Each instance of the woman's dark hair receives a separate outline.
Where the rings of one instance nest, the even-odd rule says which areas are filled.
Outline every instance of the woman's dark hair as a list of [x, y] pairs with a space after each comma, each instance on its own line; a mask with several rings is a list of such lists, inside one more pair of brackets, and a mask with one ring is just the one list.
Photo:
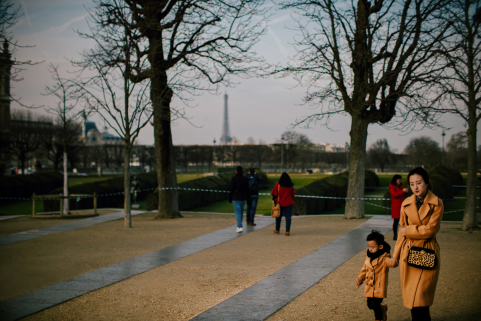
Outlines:
[[375, 230], [371, 230], [373, 231], [367, 236], [366, 240], [369, 241], [377, 241], [375, 242], [379, 245], [383, 245], [384, 241], [384, 235]]
[[398, 179], [402, 179], [402, 176], [398, 174], [395, 174], [392, 179], [390, 184], [394, 186], [397, 186], [397, 181]]
[[432, 190], [432, 184], [431, 184], [428, 172], [423, 168], [421, 167], [417, 167], [410, 171], [407, 177], [408, 183], [409, 185], [410, 183], [410, 178], [411, 176], [416, 174], [421, 176], [423, 179], [429, 190]]
[[291, 180], [290, 176], [285, 172], [283, 172], [279, 180], [279, 182], [280, 186], [285, 187], [290, 187], [294, 186], [294, 185]]

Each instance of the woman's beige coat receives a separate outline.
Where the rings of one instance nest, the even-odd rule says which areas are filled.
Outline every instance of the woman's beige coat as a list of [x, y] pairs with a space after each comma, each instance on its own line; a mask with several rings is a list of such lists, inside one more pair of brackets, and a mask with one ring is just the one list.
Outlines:
[[[393, 257], [399, 261], [401, 282], [401, 287], [404, 306], [410, 309], [416, 307], [431, 306], [433, 303], [441, 264], [440, 255], [440, 249], [435, 237], [439, 230], [444, 210], [443, 202], [429, 190], [418, 212], [415, 200], [415, 194], [405, 200], [401, 207], [400, 226], [406, 228], [406, 237], [399, 236], [395, 246]], [[424, 270], [413, 267], [407, 265], [407, 260], [409, 245], [414, 246], [435, 249], [437, 262], [434, 270]], [[407, 215], [409, 225], [405, 224]]]
[[363, 268], [361, 270], [360, 274], [357, 279], [357, 283], [363, 283], [365, 280], [365, 284], [364, 295], [365, 297], [386, 298], [387, 294], [388, 278], [389, 268], [392, 267], [391, 261], [391, 257], [389, 253], [383, 253], [381, 256], [375, 259], [371, 263], [371, 259], [367, 256], [366, 257]]

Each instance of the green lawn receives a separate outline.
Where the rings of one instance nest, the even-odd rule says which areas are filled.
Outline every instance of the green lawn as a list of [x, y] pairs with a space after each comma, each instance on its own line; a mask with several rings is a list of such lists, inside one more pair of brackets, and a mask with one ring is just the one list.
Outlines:
[[70, 176], [69, 179], [68, 186], [70, 187], [87, 183], [90, 183], [98, 181], [103, 181], [117, 177], [123, 177], [121, 176], [100, 176], [102, 177], [94, 176], [83, 177], [81, 176]]
[[[328, 175], [322, 174], [292, 174], [290, 175], [296, 189], [309, 184]], [[229, 213], [234, 213], [233, 205], [227, 201], [223, 201], [204, 207], [198, 208], [192, 211], [206, 212]], [[367, 196], [383, 196], [386, 191], [388, 191], [388, 186], [393, 176], [380, 174], [379, 177], [381, 186], [372, 191], [365, 194]], [[365, 214], [384, 215], [384, 209], [378, 206], [382, 206], [382, 200], [375, 200], [373, 201], [366, 201], [365, 206]], [[271, 201], [271, 196], [260, 196], [256, 213], [259, 214], [270, 215]], [[445, 202], [445, 212], [451, 212], [449, 211], [464, 209], [465, 200], [462, 199], [449, 202]], [[446, 221], [462, 221], [464, 212], [462, 211], [451, 213], [446, 213], [442, 219]], [[333, 211], [328, 212], [324, 212], [321, 214], [344, 214], [345, 208], [345, 204]], [[269, 185], [274, 186], [280, 175], [270, 174], [268, 176]], [[465, 189], [460, 189], [460, 191], [456, 197], [461, 197], [465, 196]], [[270, 193], [271, 189], [260, 191], [264, 193]], [[403, 176], [404, 180], [406, 178], [404, 174]]]
[[[7, 215], [32, 214], [32, 201], [27, 200], [0, 204], [0, 215]], [[290, 175], [296, 189], [297, 189], [329, 175], [318, 173], [313, 174], [292, 174]], [[227, 201], [222, 201], [208, 206], [195, 209], [194, 211], [205, 212], [234, 213], [232, 204]], [[69, 177], [69, 186], [74, 186], [80, 184], [106, 180], [117, 176], [104, 176], [100, 177], [93, 176], [89, 177]], [[371, 192], [367, 192], [366, 195], [381, 196], [387, 191], [392, 175], [387, 175], [379, 174], [381, 186]], [[270, 215], [271, 201], [271, 196], [265, 195], [260, 195], [257, 210], [257, 214]], [[365, 205], [365, 214], [384, 214], [384, 210], [371, 204], [382, 205], [380, 200], [378, 201], [367, 201]], [[464, 200], [456, 200], [449, 202], [445, 202], [445, 212], [462, 209], [464, 208]], [[180, 183], [205, 176], [205, 174], [177, 174], [178, 183]], [[261, 193], [270, 193], [272, 188], [281, 176], [277, 174], [268, 174], [268, 182], [269, 188], [261, 191]], [[443, 220], [452, 221], [461, 221], [463, 216], [463, 211], [459, 211], [452, 213], [445, 213]], [[344, 214], [344, 205], [334, 211], [328, 212], [322, 214]], [[36, 202], [36, 212], [43, 212], [43, 202]], [[466, 192], [462, 187], [456, 197], [464, 197]], [[145, 201], [141, 201], [139, 210], [146, 210], [146, 206]], [[403, 175], [404, 180], [407, 176]], [[122, 202], [119, 207], [123, 206]]]
[[[32, 201], [30, 200], [24, 200], [22, 201], [18, 201], [6, 203], [0, 205], [0, 215], [31, 215], [32, 213]], [[44, 210], [43, 206], [43, 202], [37, 201], [36, 204], [36, 212], [43, 212]]]

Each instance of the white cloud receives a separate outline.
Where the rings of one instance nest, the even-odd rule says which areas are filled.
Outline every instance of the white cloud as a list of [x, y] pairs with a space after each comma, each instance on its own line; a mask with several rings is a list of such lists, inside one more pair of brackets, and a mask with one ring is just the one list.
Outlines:
[[280, 39], [273, 30], [269, 27], [268, 26], [268, 31], [270, 35], [274, 38], [274, 40], [280, 51], [285, 57], [288, 57], [288, 52], [284, 45]]

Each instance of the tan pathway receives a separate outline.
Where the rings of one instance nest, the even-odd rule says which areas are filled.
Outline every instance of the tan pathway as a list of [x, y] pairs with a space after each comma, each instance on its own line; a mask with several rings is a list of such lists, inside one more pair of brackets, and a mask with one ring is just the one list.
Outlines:
[[[340, 217], [309, 217], [293, 219], [292, 236], [274, 235], [271, 226], [195, 254], [25, 318], [30, 320], [186, 320], [212, 307], [359, 225], [366, 220], [345, 220]], [[33, 240], [6, 246], [0, 249], [0, 281], [2, 285], [0, 292], [1, 301], [93, 270], [230, 226], [235, 225], [234, 215], [213, 215], [188, 213], [183, 220], [153, 220], [153, 214], [133, 218], [134, 229], [128, 230], [123, 229], [121, 220], [77, 230], [43, 237]], [[459, 224], [444, 223], [439, 238], [443, 255], [443, 265], [437, 299], [433, 308], [433, 320], [479, 320], [480, 271], [481, 261], [478, 251], [481, 245], [481, 234], [478, 230], [470, 234], [459, 230]], [[366, 308], [361, 289], [356, 289], [353, 282], [362, 264], [364, 255], [363, 251], [357, 255], [278, 312], [268, 320], [372, 320], [372, 313]], [[388, 303], [390, 307], [390, 320], [408, 320], [408, 310], [401, 307], [398, 270], [393, 270], [391, 274]]]
[[[431, 308], [432, 321], [481, 321], [481, 256], [478, 252], [481, 248], [481, 230], [476, 230], [471, 233], [460, 231], [461, 224], [443, 222], [437, 238], [441, 248], [442, 265], [434, 304]], [[268, 319], [268, 321], [293, 320], [307, 320], [344, 321], [349, 320], [374, 321], [373, 311], [368, 310], [362, 289], [355, 288], [355, 280], [362, 266], [365, 256], [364, 250], [342, 266], [301, 295]], [[410, 310], [403, 307], [400, 286], [399, 268], [391, 269], [389, 275], [388, 298], [383, 301], [388, 304], [388, 320], [397, 321], [411, 321]], [[385, 236], [393, 248], [392, 231]]]

